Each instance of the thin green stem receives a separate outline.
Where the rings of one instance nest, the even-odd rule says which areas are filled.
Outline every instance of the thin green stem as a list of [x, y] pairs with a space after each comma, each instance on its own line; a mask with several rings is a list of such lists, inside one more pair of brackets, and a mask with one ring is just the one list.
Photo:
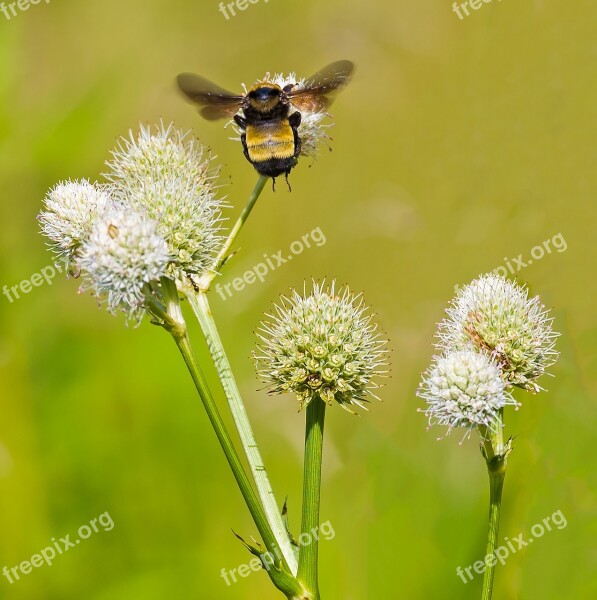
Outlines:
[[226, 429], [225, 425], [209, 390], [207, 383], [194, 355], [187, 335], [180, 337], [176, 337], [175, 340], [190, 373], [221, 446], [261, 536], [269, 551], [275, 547], [275, 541], [271, 536], [271, 532], [261, 511], [259, 505], [244, 469]]
[[214, 279], [219, 273], [222, 267], [231, 254], [231, 249], [243, 226], [251, 212], [266, 184], [268, 177], [260, 175], [252, 193], [241, 212], [241, 213], [209, 270], [201, 278], [198, 284], [200, 290], [206, 292]]
[[164, 277], [161, 282], [165, 305], [164, 307], [148, 294], [148, 306], [153, 315], [172, 336], [185, 362], [216, 435], [255, 524], [270, 556], [276, 559], [272, 566], [271, 559], [263, 562], [271, 579], [275, 586], [289, 598], [293, 598], [303, 594], [303, 588], [290, 572], [284, 557], [279, 554], [276, 539], [272, 532], [262, 507], [254, 491], [215, 402], [212, 394], [192, 348], [180, 307], [175, 282]]
[[212, 358], [223, 387], [249, 464], [266, 517], [279, 547], [292, 573], [297, 574], [297, 560], [265, 467], [239, 390], [217, 328], [205, 293], [189, 293], [187, 296], [207, 341]]
[[507, 459], [511, 449], [511, 441], [504, 445], [503, 426], [503, 409], [499, 414], [492, 429], [482, 428], [481, 433], [483, 438], [482, 451], [486, 461], [488, 471], [490, 487], [489, 521], [488, 526], [488, 538], [485, 557], [486, 568], [485, 569], [482, 590], [482, 600], [491, 600], [496, 566], [495, 552], [497, 548], [503, 488], [507, 464]]
[[[173, 337], [184, 359], [217, 437], [257, 528], [270, 555], [274, 557], [279, 557], [276, 540], [270, 528], [264, 513], [229, 435], [204, 376], [200, 368], [187, 335]], [[282, 556], [276, 563], [268, 569], [268, 573], [273, 582], [287, 597], [292, 598], [302, 593], [302, 587], [294, 577], [290, 574], [285, 560]]]
[[491, 555], [494, 559], [486, 561], [486, 568], [484, 574], [482, 593], [482, 600], [491, 600], [494, 580], [495, 568], [495, 551], [497, 547], [503, 487], [505, 473], [505, 469], [500, 469], [493, 471], [488, 467], [489, 471], [490, 487], [490, 497], [489, 520], [488, 539], [486, 551], [486, 557]]
[[320, 500], [323, 442], [326, 405], [324, 401], [319, 398], [314, 398], [307, 407], [306, 414], [306, 424], [305, 447], [303, 493], [303, 507], [301, 533], [309, 536], [310, 542], [301, 547], [299, 558], [298, 579], [310, 593], [312, 600], [319, 600], [320, 596], [318, 584], [318, 537], [317, 533], [320, 523]]

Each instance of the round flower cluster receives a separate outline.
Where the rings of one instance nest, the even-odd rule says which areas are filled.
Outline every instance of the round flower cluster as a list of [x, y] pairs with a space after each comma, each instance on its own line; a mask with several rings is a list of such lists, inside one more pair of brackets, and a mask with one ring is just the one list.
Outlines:
[[209, 269], [216, 255], [222, 240], [220, 229], [222, 201], [216, 198], [213, 181], [217, 174], [202, 147], [183, 132], [161, 124], [153, 130], [142, 126], [138, 135], [123, 139], [107, 164], [106, 185], [92, 184], [85, 180], [63, 183], [50, 190], [45, 200], [45, 209], [39, 216], [43, 231], [57, 253], [68, 260], [74, 271], [83, 273], [83, 290], [91, 290], [101, 299], [107, 299], [108, 308], [113, 312], [121, 310], [134, 319], [141, 315], [147, 293], [155, 292], [160, 278], [165, 277], [182, 282]]
[[427, 401], [426, 414], [429, 420], [429, 425], [438, 424], [448, 427], [448, 434], [453, 428], [460, 427], [471, 429], [482, 426], [492, 429], [498, 426], [496, 416], [501, 408], [509, 404], [517, 406], [516, 402], [507, 390], [499, 368], [488, 356], [470, 349], [458, 351], [452, 351], [438, 358], [425, 374], [418, 395]]
[[269, 315], [270, 320], [261, 324], [260, 330], [257, 334], [261, 341], [255, 356], [259, 376], [270, 386], [270, 392], [279, 394], [291, 392], [297, 396], [301, 409], [318, 397], [330, 405], [334, 401], [350, 412], [352, 404], [364, 408], [369, 396], [375, 396], [372, 390], [380, 386], [372, 381], [375, 376], [387, 373], [385, 342], [377, 332], [377, 326], [373, 324], [360, 296], [353, 296], [347, 288], [336, 291], [334, 282], [328, 287], [314, 283], [312, 292], [308, 295], [301, 295], [294, 290], [289, 297], [282, 297], [280, 305], [275, 305], [275, 315]]
[[99, 297], [106, 299], [108, 308], [112, 313], [121, 308], [133, 315], [138, 307], [143, 305], [145, 293], [145, 286], [158, 281], [165, 273], [169, 260], [168, 247], [164, 239], [158, 235], [156, 223], [143, 214], [130, 209], [115, 208], [96, 220], [94, 227], [85, 245], [85, 249], [80, 261], [80, 265], [85, 281], [81, 289], [91, 288]]
[[182, 280], [187, 276], [200, 274], [209, 268], [222, 241], [220, 224], [222, 201], [216, 198], [213, 182], [219, 173], [211, 167], [211, 158], [205, 156], [204, 148], [186, 133], [162, 125], [154, 132], [148, 127], [142, 127], [136, 139], [131, 133], [129, 139], [122, 139], [118, 148], [112, 152], [112, 160], [107, 163], [109, 169], [104, 177], [110, 182], [109, 189], [115, 201], [125, 206], [144, 211], [157, 225], [157, 231], [166, 241], [172, 258], [168, 270], [172, 278]]
[[438, 331], [439, 347], [443, 349], [467, 347], [471, 345], [479, 351], [488, 353], [497, 360], [504, 377], [509, 384], [534, 392], [541, 390], [536, 381], [555, 361], [558, 355], [554, 348], [557, 335], [552, 329], [552, 322], [538, 296], [529, 298], [527, 289], [494, 274], [489, 274], [480, 277], [461, 290], [447, 310], [448, 318], [441, 322]]
[[88, 238], [98, 215], [104, 212], [110, 205], [110, 196], [103, 188], [84, 179], [80, 181], [70, 181], [59, 183], [49, 191], [44, 201], [45, 209], [39, 216], [42, 232], [50, 241], [50, 246], [58, 259], [66, 262], [71, 267], [76, 268], [83, 244]]
[[552, 323], [538, 297], [530, 298], [525, 288], [494, 274], [489, 274], [480, 277], [462, 289], [447, 309], [447, 317], [438, 325], [438, 346], [442, 353], [423, 376], [418, 395], [427, 401], [426, 414], [430, 423], [448, 426], [448, 433], [454, 428], [501, 427], [500, 411], [507, 405], [519, 406], [508, 391], [513, 385], [535, 393], [541, 389], [536, 381], [558, 357], [553, 345], [558, 334], [552, 330]]

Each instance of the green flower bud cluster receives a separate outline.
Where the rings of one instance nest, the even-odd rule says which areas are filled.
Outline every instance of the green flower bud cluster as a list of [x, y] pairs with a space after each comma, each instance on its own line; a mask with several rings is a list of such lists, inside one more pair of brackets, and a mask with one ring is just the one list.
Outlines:
[[329, 404], [336, 402], [351, 413], [353, 405], [364, 408], [369, 396], [374, 396], [372, 390], [380, 386], [373, 381], [376, 376], [386, 374], [386, 341], [381, 338], [360, 297], [353, 296], [347, 287], [336, 292], [334, 281], [330, 286], [314, 284], [310, 295], [302, 295], [293, 290], [289, 297], [282, 297], [280, 305], [276, 305], [269, 321], [262, 323], [258, 336], [261, 342], [255, 355], [259, 375], [270, 387], [270, 393], [295, 393], [301, 409], [318, 397]]

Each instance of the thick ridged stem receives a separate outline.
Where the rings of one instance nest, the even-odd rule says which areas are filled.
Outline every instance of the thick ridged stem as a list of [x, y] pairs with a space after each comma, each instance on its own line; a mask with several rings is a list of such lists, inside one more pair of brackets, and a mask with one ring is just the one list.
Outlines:
[[207, 341], [210, 352], [228, 401], [239, 436], [250, 467], [265, 514], [280, 549], [292, 573], [296, 575], [298, 566], [295, 554], [266, 470], [239, 390], [214, 320], [206, 294], [202, 293], [196, 294], [190, 292], [187, 296]]
[[309, 543], [301, 547], [299, 558], [298, 579], [309, 592], [312, 600], [320, 600], [318, 581], [318, 531], [320, 523], [320, 499], [323, 443], [326, 403], [317, 396], [308, 405], [306, 411], [306, 424], [305, 447], [303, 493], [303, 505], [301, 534], [309, 537]]

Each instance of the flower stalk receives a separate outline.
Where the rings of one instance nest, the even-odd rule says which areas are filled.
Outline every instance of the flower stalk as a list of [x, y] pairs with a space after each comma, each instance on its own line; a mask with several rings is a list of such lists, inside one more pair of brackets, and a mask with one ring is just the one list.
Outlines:
[[314, 283], [310, 293], [305, 289], [303, 295], [294, 290], [287, 296], [283, 296], [256, 333], [259, 340], [254, 356], [258, 374], [268, 386], [270, 394], [294, 394], [300, 410], [306, 409], [306, 421], [301, 536], [311, 540], [300, 548], [297, 578], [308, 592], [307, 600], [319, 600], [318, 573], [318, 539], [316, 534], [320, 523], [320, 501], [324, 426], [327, 405], [338, 405], [354, 415], [353, 406], [365, 409], [369, 396], [376, 398], [374, 391], [380, 386], [375, 379], [386, 374], [386, 343], [381, 336], [360, 295], [354, 296], [348, 288], [339, 288], [333, 280], [329, 285]]
[[268, 178], [266, 176], [260, 175], [252, 193], [242, 210], [236, 222], [226, 239], [215, 259], [210, 269], [206, 270], [205, 274], [200, 279], [198, 285], [199, 289], [204, 292], [208, 291], [212, 282], [220, 272], [222, 267], [232, 254], [231, 249], [239, 234], [244, 224], [247, 220], [264, 188]]
[[264, 464], [239, 390], [212, 314], [206, 293], [201, 292], [197, 294], [189, 293], [187, 297], [204, 334], [215, 366], [231, 410], [236, 427], [252, 473], [266, 517], [279, 547], [292, 573], [296, 574], [298, 568], [296, 557]]
[[325, 421], [326, 404], [321, 398], [315, 398], [306, 408], [306, 422], [303, 494], [303, 505], [301, 533], [311, 537], [311, 542], [301, 548], [299, 558], [298, 579], [311, 593], [312, 600], [320, 600], [318, 581], [318, 536], [312, 534], [318, 530], [320, 522], [320, 501], [324, 427]]
[[459, 291], [446, 310], [447, 316], [439, 325], [437, 335], [439, 341], [436, 345], [443, 355], [435, 357], [432, 365], [423, 375], [418, 395], [427, 401], [426, 413], [430, 426], [437, 424], [448, 427], [448, 434], [455, 428], [466, 429], [465, 437], [476, 429], [481, 437], [481, 450], [487, 465], [490, 487], [488, 533], [482, 594], [482, 600], [491, 600], [496, 564], [496, 551], [507, 459], [512, 449], [512, 439], [504, 444], [504, 408], [509, 405], [517, 409], [521, 406], [510, 393], [515, 386], [534, 394], [542, 390], [537, 381], [556, 360], [555, 340], [559, 334], [552, 329], [553, 321], [538, 296], [529, 297], [528, 289], [493, 273], [479, 277]]
[[492, 430], [481, 429], [480, 433], [484, 437], [481, 446], [482, 453], [486, 461], [489, 478], [490, 488], [489, 518], [488, 525], [488, 538], [486, 552], [486, 568], [484, 574], [482, 593], [482, 600], [491, 600], [494, 580], [496, 561], [487, 559], [487, 557], [494, 557], [497, 546], [502, 502], [502, 495], [508, 456], [511, 451], [511, 439], [504, 445], [503, 426], [503, 408], [496, 417], [497, 424]]
[[292, 573], [296, 574], [298, 567], [297, 560], [262, 458], [237, 384], [215, 322], [206, 293], [215, 277], [220, 274], [221, 269], [230, 256], [232, 247], [262, 192], [268, 179], [260, 175], [256, 184], [242, 211], [213, 262], [212, 267], [205, 272], [198, 282], [198, 292], [185, 287], [186, 296], [205, 337], [216, 369], [227, 399], [266, 517], [279, 547]]
[[[155, 303], [150, 303], [150, 309], [158, 319], [162, 319], [164, 328], [171, 334], [185, 362], [218, 440], [256, 526], [268, 552], [275, 556], [280, 556], [277, 551], [278, 545], [262, 507], [254, 491], [215, 402], [212, 394], [192, 348], [180, 307], [177, 290], [174, 282], [164, 277], [161, 282], [166, 304], [165, 310], [160, 309]], [[303, 589], [290, 571], [285, 558], [281, 558], [278, 564], [271, 566], [267, 571], [274, 585], [289, 598], [303, 593]]]
[[[174, 337], [176, 343], [192, 378], [222, 448], [253, 519], [268, 552], [277, 557], [277, 543], [268, 523], [264, 512], [244, 470], [242, 464], [230, 438], [193, 351], [187, 335]], [[275, 586], [289, 598], [303, 593], [302, 587], [290, 572], [286, 561], [282, 558], [279, 563], [266, 570]]]

